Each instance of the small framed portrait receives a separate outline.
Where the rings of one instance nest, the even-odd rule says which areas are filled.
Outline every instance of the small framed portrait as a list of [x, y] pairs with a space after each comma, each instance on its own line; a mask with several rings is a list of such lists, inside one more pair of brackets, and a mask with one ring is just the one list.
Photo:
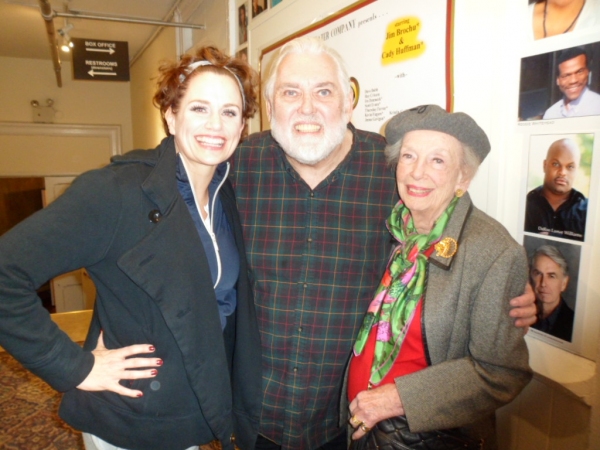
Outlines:
[[530, 136], [530, 140], [524, 232], [584, 242], [587, 221], [588, 203], [590, 188], [594, 134], [588, 133], [578, 134], [547, 134]]
[[535, 294], [538, 313], [538, 319], [532, 328], [567, 342], [572, 342], [577, 304], [577, 288], [579, 276], [581, 246], [553, 240], [529, 236], [525, 236], [524, 243], [529, 258], [529, 278]]
[[600, 54], [600, 41], [590, 44], [566, 48], [556, 51], [532, 56], [521, 59], [521, 71], [520, 78], [518, 119], [522, 121], [527, 120], [550, 120], [600, 115]]
[[254, 18], [260, 14], [268, 8], [267, 0], [251, 0], [252, 18]]
[[600, 2], [593, 0], [589, 1], [585, 0], [528, 0], [528, 10], [526, 23], [528, 28], [527, 35], [531, 40], [536, 40], [548, 38], [555, 36], [570, 35], [586, 29], [600, 24]]
[[521, 77], [519, 89], [519, 120], [549, 120], [600, 115], [600, 54], [600, 42], [567, 48], [553, 52], [521, 58]]
[[238, 44], [241, 45], [247, 42], [248, 38], [248, 14], [246, 2], [238, 7]]

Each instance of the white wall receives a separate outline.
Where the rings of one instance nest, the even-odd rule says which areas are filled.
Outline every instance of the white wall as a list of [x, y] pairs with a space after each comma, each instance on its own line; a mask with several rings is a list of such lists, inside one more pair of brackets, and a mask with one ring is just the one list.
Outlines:
[[228, 13], [228, 0], [205, 0], [195, 11], [186, 11], [185, 14], [192, 14], [189, 20], [195, 23], [203, 23], [207, 26], [205, 30], [193, 30], [192, 39], [194, 45], [213, 45], [222, 50], [228, 51], [230, 35]]
[[152, 98], [155, 92], [159, 65], [162, 60], [173, 60], [177, 58], [176, 45], [176, 30], [172, 28], [165, 28], [130, 69], [132, 83], [131, 92], [131, 109], [133, 133], [133, 144], [135, 148], [153, 148], [165, 137], [159, 111], [152, 103]]
[[130, 82], [87, 81], [73, 80], [70, 62], [63, 62], [62, 73], [62, 88], [57, 86], [52, 63], [48, 60], [0, 57], [0, 95], [3, 105], [0, 109], [0, 121], [23, 122], [32, 122], [32, 109], [29, 102], [34, 99], [45, 105], [46, 98], [52, 98], [57, 111], [54, 123], [61, 124], [116, 125], [121, 126], [122, 148], [130, 148], [132, 144], [131, 121]]

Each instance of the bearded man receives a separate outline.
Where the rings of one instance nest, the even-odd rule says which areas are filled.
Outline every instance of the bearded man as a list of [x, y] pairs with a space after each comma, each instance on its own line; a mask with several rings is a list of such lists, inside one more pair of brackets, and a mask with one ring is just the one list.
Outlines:
[[[235, 155], [233, 179], [254, 283], [255, 300], [263, 351], [263, 404], [257, 449], [347, 450], [346, 427], [340, 420], [339, 403], [344, 372], [356, 334], [385, 267], [391, 244], [385, 220], [398, 199], [393, 171], [387, 166], [384, 155], [385, 139], [377, 134], [356, 129], [351, 123], [353, 96], [349, 78], [340, 55], [317, 38], [303, 37], [287, 42], [275, 57], [263, 90], [272, 130], [254, 134], [242, 143]], [[528, 326], [536, 320], [533, 292], [512, 300], [511, 316], [517, 318], [516, 326]]]

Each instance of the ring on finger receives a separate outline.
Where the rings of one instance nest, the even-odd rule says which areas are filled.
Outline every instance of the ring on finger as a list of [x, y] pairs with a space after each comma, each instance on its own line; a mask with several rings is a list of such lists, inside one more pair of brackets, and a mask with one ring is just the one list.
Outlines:
[[370, 427], [366, 426], [367, 425], [363, 422], [361, 422], [361, 424], [359, 426], [360, 430], [364, 431], [362, 432], [368, 433], [371, 429]]
[[360, 426], [363, 422], [356, 418], [356, 415], [352, 415], [352, 416], [350, 419], [350, 424], [355, 428]]

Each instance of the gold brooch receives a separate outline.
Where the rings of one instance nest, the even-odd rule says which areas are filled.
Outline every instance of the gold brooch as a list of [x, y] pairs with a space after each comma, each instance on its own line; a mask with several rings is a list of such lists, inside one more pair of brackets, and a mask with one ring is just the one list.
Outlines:
[[453, 238], [447, 237], [435, 244], [436, 256], [440, 256], [444, 258], [450, 258], [455, 255], [458, 248], [457, 242]]

